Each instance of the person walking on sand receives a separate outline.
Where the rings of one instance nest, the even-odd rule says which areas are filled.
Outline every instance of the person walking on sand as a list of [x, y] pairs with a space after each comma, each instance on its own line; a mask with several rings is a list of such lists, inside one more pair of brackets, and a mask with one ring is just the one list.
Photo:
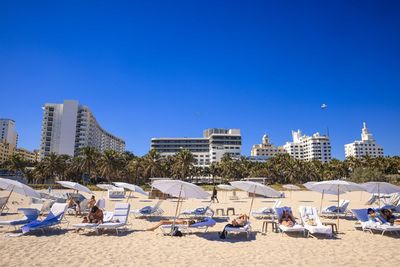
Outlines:
[[214, 185], [212, 194], [211, 199], [211, 200], [214, 204], [216, 200], [217, 203], [219, 203], [219, 201], [217, 197], [217, 190], [215, 186]]

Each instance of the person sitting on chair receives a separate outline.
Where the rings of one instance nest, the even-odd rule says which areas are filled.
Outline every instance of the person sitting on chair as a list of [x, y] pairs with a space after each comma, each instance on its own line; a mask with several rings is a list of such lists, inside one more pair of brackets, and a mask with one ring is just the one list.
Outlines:
[[104, 216], [102, 210], [97, 207], [98, 206], [93, 206], [88, 215], [88, 219], [89, 223], [99, 223], [99, 224], [103, 223], [103, 218]]
[[226, 229], [227, 227], [234, 228], [239, 228], [245, 226], [248, 221], [249, 217], [245, 214], [241, 214], [239, 217], [233, 220], [232, 220], [231, 224], [226, 224], [222, 232], [219, 233], [219, 237], [222, 239], [225, 239], [226, 237], [227, 232]]
[[287, 227], [293, 227], [296, 223], [295, 219], [289, 209], [284, 209], [282, 215], [279, 219], [278, 221], [279, 223], [280, 224]]
[[368, 215], [368, 220], [371, 222], [382, 224], [386, 223], [387, 221], [383, 218], [381, 214], [377, 213], [374, 209], [370, 208], [369, 207], [367, 211]]
[[381, 209], [380, 212], [381, 216], [389, 223], [392, 225], [400, 225], [400, 219], [397, 219], [389, 209]]

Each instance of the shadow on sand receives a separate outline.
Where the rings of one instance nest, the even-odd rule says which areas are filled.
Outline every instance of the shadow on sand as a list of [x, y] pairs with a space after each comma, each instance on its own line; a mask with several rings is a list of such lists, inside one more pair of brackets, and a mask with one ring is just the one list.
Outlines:
[[249, 239], [245, 238], [247, 237], [245, 233], [231, 234], [229, 234], [228, 238], [222, 239], [219, 237], [219, 233], [214, 231], [215, 232], [197, 233], [193, 233], [193, 235], [195, 235], [201, 238], [205, 239], [209, 241], [220, 242], [234, 243], [245, 242], [250, 242], [256, 240], [257, 233], [256, 232], [252, 232], [249, 237]]

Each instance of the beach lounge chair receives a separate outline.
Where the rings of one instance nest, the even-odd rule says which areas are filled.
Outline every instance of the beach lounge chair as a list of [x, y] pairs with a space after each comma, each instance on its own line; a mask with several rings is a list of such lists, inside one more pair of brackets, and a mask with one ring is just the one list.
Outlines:
[[128, 222], [128, 218], [130, 213], [130, 204], [128, 203], [116, 203], [115, 207], [111, 221], [99, 225], [95, 228], [97, 233], [99, 229], [114, 229], [118, 235], [119, 231], [124, 230], [125, 230]]
[[37, 205], [37, 208], [31, 208], [33, 207], [27, 208], [19, 208], [17, 211], [24, 214], [23, 217], [16, 219], [4, 221], [0, 221], [0, 225], [3, 226], [14, 226], [15, 229], [17, 227], [15, 226], [26, 224], [36, 220], [40, 214], [41, 208], [40, 204], [34, 204]]
[[302, 223], [307, 232], [307, 236], [313, 236], [316, 234], [321, 234], [329, 236], [327, 237], [332, 237], [333, 235], [332, 228], [328, 226], [323, 225], [318, 215], [318, 210], [314, 207], [299, 206], [299, 212], [301, 220]]
[[350, 202], [349, 200], [341, 200], [339, 203], [339, 208], [336, 206], [330, 206], [323, 209], [322, 210], [320, 216], [325, 217], [335, 217], [339, 215], [339, 217], [343, 217], [348, 215], [351, 214], [348, 209]]
[[292, 211], [290, 207], [277, 207], [279, 208], [275, 208], [275, 210], [278, 222], [278, 229], [282, 234], [285, 233], [302, 233], [305, 237], [305, 229], [302, 225], [298, 224], [293, 225], [295, 226], [289, 227], [285, 226], [281, 224], [279, 224], [279, 221], [283, 214], [284, 209], [285, 210], [289, 210], [289, 213], [292, 213]]
[[143, 217], [156, 216], [160, 216], [164, 212], [160, 207], [162, 200], [160, 200], [153, 206], [146, 206], [138, 210], [135, 210], [131, 211], [132, 215], [133, 213], [135, 217]]
[[96, 206], [100, 209], [104, 211], [105, 210], [106, 202], [104, 198], [100, 199], [98, 199], [98, 202], [97, 200]]
[[373, 231], [382, 232], [382, 236], [383, 235], [387, 232], [395, 232], [398, 236], [400, 232], [400, 226], [393, 226], [387, 223], [381, 223], [373, 222], [369, 221], [368, 216], [368, 209], [352, 209], [352, 212], [359, 222], [357, 223], [353, 226], [357, 229], [361, 228], [364, 232], [368, 232], [373, 233]]
[[0, 214], [1, 216], [3, 212], [6, 212], [10, 209], [7, 207], [8, 197], [0, 197]]
[[251, 222], [249, 221], [242, 227], [227, 227], [225, 228], [226, 232], [226, 238], [228, 238], [229, 234], [234, 233], [236, 234], [241, 233], [246, 233], [247, 240], [248, 239], [249, 239], [251, 232]]
[[[175, 227], [178, 227], [179, 230], [184, 233], [189, 233], [194, 231], [195, 230], [200, 229], [204, 229], [204, 232], [207, 232], [208, 228], [211, 227], [215, 226], [216, 222], [215, 220], [210, 217], [205, 217], [207, 218], [204, 218], [200, 221], [193, 224], [189, 226], [180, 224], [175, 224]], [[166, 235], [170, 234], [172, 227], [172, 225], [162, 225], [160, 228], [162, 231], [164, 235]]]
[[276, 200], [273, 205], [272, 208], [268, 207], [265, 207], [259, 210], [260, 211], [255, 211], [251, 212], [251, 216], [252, 216], [257, 219], [260, 219], [271, 218], [275, 216], [275, 208], [281, 207], [280, 206], [283, 200]]
[[188, 210], [184, 211], [179, 215], [181, 216], [191, 218], [198, 218], [209, 217], [213, 217], [214, 213], [214, 211], [208, 206], [206, 207], [202, 207], [192, 210]]
[[44, 230], [53, 226], [55, 226], [60, 225], [66, 211], [67, 205], [66, 203], [55, 203], [51, 208], [50, 212], [45, 219], [41, 221], [39, 220], [34, 221], [22, 226], [22, 233], [24, 234], [31, 231], [36, 230], [42, 230], [43, 233], [45, 231]]
[[[100, 225], [97, 223], [80, 223], [78, 224], [71, 225], [75, 228], [80, 229], [95, 229], [95, 228]], [[112, 212], [107, 212], [107, 211], [103, 213], [103, 223], [107, 223], [112, 221], [114, 213]]]
[[390, 209], [394, 212], [399, 213], [400, 211], [400, 193], [395, 193], [391, 195], [391, 197], [386, 200], [383, 201], [384, 204], [382, 208], [385, 208]]

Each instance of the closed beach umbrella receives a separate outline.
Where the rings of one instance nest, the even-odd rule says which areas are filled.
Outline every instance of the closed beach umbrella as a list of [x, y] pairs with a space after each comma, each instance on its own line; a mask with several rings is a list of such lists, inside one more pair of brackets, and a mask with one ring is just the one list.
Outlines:
[[93, 194], [93, 192], [88, 188], [80, 184], [75, 182], [65, 181], [57, 181], [57, 183], [63, 186], [63, 187], [79, 191], [84, 192], [89, 194]]
[[174, 219], [171, 230], [174, 228], [180, 202], [182, 198], [206, 199], [210, 198], [210, 194], [209, 194], [200, 187], [191, 183], [186, 182], [179, 180], [157, 180], [152, 183], [152, 186], [162, 192], [178, 198], [178, 201], [175, 213]]
[[255, 194], [260, 195], [262, 195], [268, 197], [280, 197], [280, 193], [272, 188], [268, 186], [264, 185], [260, 183], [249, 181], [233, 181], [235, 182], [230, 182], [231, 185], [236, 188], [253, 194], [252, 197], [249, 214], [251, 213], [252, 208], [255, 196]]
[[[7, 199], [7, 202], [13, 192], [27, 197], [37, 198], [41, 198], [39, 193], [32, 188], [27, 185], [24, 184], [17, 181], [3, 178], [0, 178], [0, 188], [2, 189], [10, 192]], [[3, 210], [5, 206], [4, 204], [3, 208]], [[0, 213], [3, 211], [2, 209]]]
[[337, 199], [337, 205], [338, 209], [337, 210], [338, 214], [337, 215], [337, 219], [338, 229], [339, 229], [339, 195], [347, 192], [358, 191], [365, 191], [365, 190], [362, 186], [355, 183], [342, 180], [328, 180], [330, 181], [325, 181], [319, 182], [312, 184], [309, 188], [309, 190], [331, 194], [336, 191]]
[[399, 193], [400, 191], [400, 187], [386, 182], [378, 182], [372, 181], [374, 182], [368, 182], [361, 185], [366, 191], [372, 194], [378, 194], [379, 204], [379, 208], [380, 206], [380, 194], [386, 194]]

